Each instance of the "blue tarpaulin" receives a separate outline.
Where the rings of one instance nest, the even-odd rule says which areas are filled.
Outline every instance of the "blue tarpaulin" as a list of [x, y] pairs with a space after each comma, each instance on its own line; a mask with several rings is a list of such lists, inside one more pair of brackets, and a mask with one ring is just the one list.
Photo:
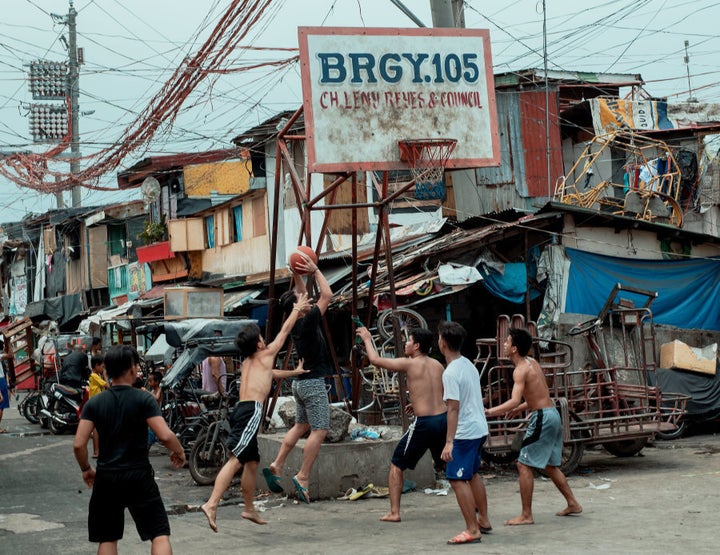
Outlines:
[[[526, 265], [525, 263], [505, 263], [503, 274], [493, 270], [486, 270], [483, 266], [479, 267], [480, 272], [483, 277], [483, 283], [492, 294], [498, 297], [517, 304], [524, 302], [526, 291], [528, 287]], [[534, 288], [530, 292], [530, 298], [533, 299], [540, 295], [540, 291]], [[535, 268], [531, 266], [531, 278], [535, 278]]]
[[[693, 328], [720, 331], [720, 312], [717, 308], [717, 300], [720, 296], [720, 259], [656, 260], [631, 259], [599, 255], [573, 249], [566, 248], [567, 255], [571, 261], [566, 299], [565, 312], [595, 315], [599, 313], [616, 283], [632, 287], [657, 292], [658, 296], [650, 306], [655, 322], [687, 329]], [[645, 302], [639, 301], [636, 305], [642, 306]]]

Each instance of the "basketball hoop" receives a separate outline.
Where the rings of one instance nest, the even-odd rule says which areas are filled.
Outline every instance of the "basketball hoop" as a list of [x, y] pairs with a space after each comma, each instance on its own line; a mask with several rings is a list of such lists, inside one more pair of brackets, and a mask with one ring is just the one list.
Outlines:
[[444, 182], [444, 171], [448, 161], [457, 143], [456, 139], [441, 138], [439, 139], [422, 139], [402, 140], [398, 141], [401, 161], [406, 162], [409, 166], [411, 174], [415, 182], [415, 197], [420, 200], [432, 200], [437, 199], [444, 200], [446, 196], [446, 190]]

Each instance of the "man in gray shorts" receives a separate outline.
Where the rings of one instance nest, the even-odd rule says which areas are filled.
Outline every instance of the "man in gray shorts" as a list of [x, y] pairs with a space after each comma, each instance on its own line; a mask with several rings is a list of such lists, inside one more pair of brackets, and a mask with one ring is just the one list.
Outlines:
[[[314, 276], [320, 292], [319, 300], [309, 309], [301, 312], [291, 332], [291, 336], [299, 358], [304, 360], [304, 367], [307, 372], [293, 381], [292, 390], [296, 403], [296, 423], [286, 434], [275, 460], [263, 472], [269, 487], [272, 491], [283, 491], [278, 483], [287, 457], [302, 436], [311, 431], [304, 445], [301, 468], [292, 479], [300, 501], [309, 503], [310, 499], [308, 491], [310, 472], [328, 431], [330, 419], [330, 407], [325, 382], [325, 376], [331, 375], [334, 369], [324, 333], [321, 328], [322, 320], [332, 298], [332, 291], [326, 279], [312, 260], [304, 254], [304, 261], [300, 270], [309, 276]], [[295, 288], [282, 295], [280, 303], [286, 313], [290, 312], [298, 294], [306, 293], [307, 289], [301, 275], [294, 274]]]
[[560, 469], [562, 449], [562, 431], [560, 417], [554, 402], [550, 396], [544, 373], [536, 360], [528, 356], [533, 339], [527, 330], [520, 328], [509, 329], [509, 334], [504, 343], [504, 355], [511, 360], [515, 367], [513, 374], [513, 387], [510, 399], [500, 405], [486, 410], [486, 416], [493, 417], [504, 415], [512, 417], [526, 410], [533, 412], [523, 442], [523, 446], [517, 463], [522, 507], [520, 515], [505, 522], [506, 525], [533, 525], [532, 500], [534, 480], [533, 467], [544, 471], [566, 500], [567, 506], [555, 514], [559, 516], [568, 516], [582, 513], [582, 507], [574, 496], [566, 478]]

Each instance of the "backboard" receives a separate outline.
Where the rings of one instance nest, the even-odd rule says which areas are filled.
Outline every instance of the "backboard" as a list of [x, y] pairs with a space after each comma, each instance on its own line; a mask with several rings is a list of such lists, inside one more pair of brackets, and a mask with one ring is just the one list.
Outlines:
[[340, 28], [300, 27], [298, 31], [303, 89], [303, 100], [309, 168], [311, 172], [325, 172], [406, 169], [408, 164], [400, 160], [398, 141], [408, 139], [456, 138], [457, 144], [447, 164], [447, 168], [467, 168], [500, 165], [500, 154], [489, 36], [488, 30], [448, 28], [403, 29], [395, 28]]

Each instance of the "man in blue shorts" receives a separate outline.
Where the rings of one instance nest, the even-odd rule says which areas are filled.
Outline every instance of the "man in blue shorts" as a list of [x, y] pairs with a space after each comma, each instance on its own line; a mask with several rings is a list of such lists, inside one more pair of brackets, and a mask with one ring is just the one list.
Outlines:
[[446, 441], [441, 457], [447, 462], [446, 475], [451, 484], [466, 525], [465, 529], [447, 542], [452, 545], [477, 542], [481, 540], [482, 532], [488, 532], [492, 529], [488, 516], [486, 490], [482, 479], [477, 473], [480, 466], [482, 447], [488, 435], [488, 429], [483, 405], [478, 371], [471, 361], [460, 353], [466, 334], [465, 330], [459, 323], [443, 321], [439, 326], [439, 347], [446, 360], [447, 365], [442, 378], [444, 390], [444, 399], [447, 404], [447, 432]]
[[[174, 467], [181, 468], [185, 462], [184, 451], [176, 436], [168, 427], [154, 398], [147, 392], [133, 387], [140, 359], [136, 349], [126, 345], [117, 345], [110, 348], [105, 356], [105, 369], [113, 384], [109, 389], [89, 399], [84, 407], [73, 444], [75, 457], [81, 469], [84, 482], [93, 489], [89, 505], [88, 527], [90, 541], [99, 543], [98, 554], [117, 553], [117, 543], [124, 535], [124, 509], [128, 507], [142, 541], [151, 540], [151, 554], [171, 554], [170, 528], [164, 505], [148, 458], [147, 439], [149, 426], [163, 445], [171, 451], [170, 458]], [[88, 441], [94, 429], [98, 431], [100, 448], [96, 471], [88, 462]]]
[[383, 358], [378, 355], [372, 340], [372, 336], [366, 327], [358, 327], [357, 334], [362, 338], [370, 364], [398, 372], [405, 372], [409, 391], [412, 410], [416, 418], [401, 439], [395, 450], [391, 461], [388, 481], [389, 485], [390, 511], [379, 520], [389, 522], [400, 522], [400, 503], [403, 481], [403, 471], [408, 468], [413, 469], [429, 448], [436, 464], [442, 463], [440, 456], [445, 443], [447, 423], [446, 415], [447, 411], [443, 398], [442, 376], [444, 368], [438, 361], [428, 357], [433, 337], [432, 332], [425, 328], [416, 328], [411, 331], [404, 349], [405, 358]]
[[582, 513], [582, 508], [574, 496], [565, 476], [559, 468], [562, 454], [562, 430], [560, 416], [550, 395], [544, 374], [537, 361], [527, 356], [532, 346], [532, 337], [526, 329], [510, 329], [504, 345], [504, 355], [514, 363], [513, 379], [514, 383], [510, 399], [504, 403], [486, 411], [486, 415], [491, 417], [503, 415], [512, 417], [526, 410], [532, 411], [518, 460], [519, 482], [521, 496], [522, 510], [519, 516], [505, 522], [506, 525], [518, 525], [533, 524], [532, 499], [534, 480], [533, 467], [542, 470], [551, 480], [565, 498], [568, 507], [556, 513], [559, 517]]

